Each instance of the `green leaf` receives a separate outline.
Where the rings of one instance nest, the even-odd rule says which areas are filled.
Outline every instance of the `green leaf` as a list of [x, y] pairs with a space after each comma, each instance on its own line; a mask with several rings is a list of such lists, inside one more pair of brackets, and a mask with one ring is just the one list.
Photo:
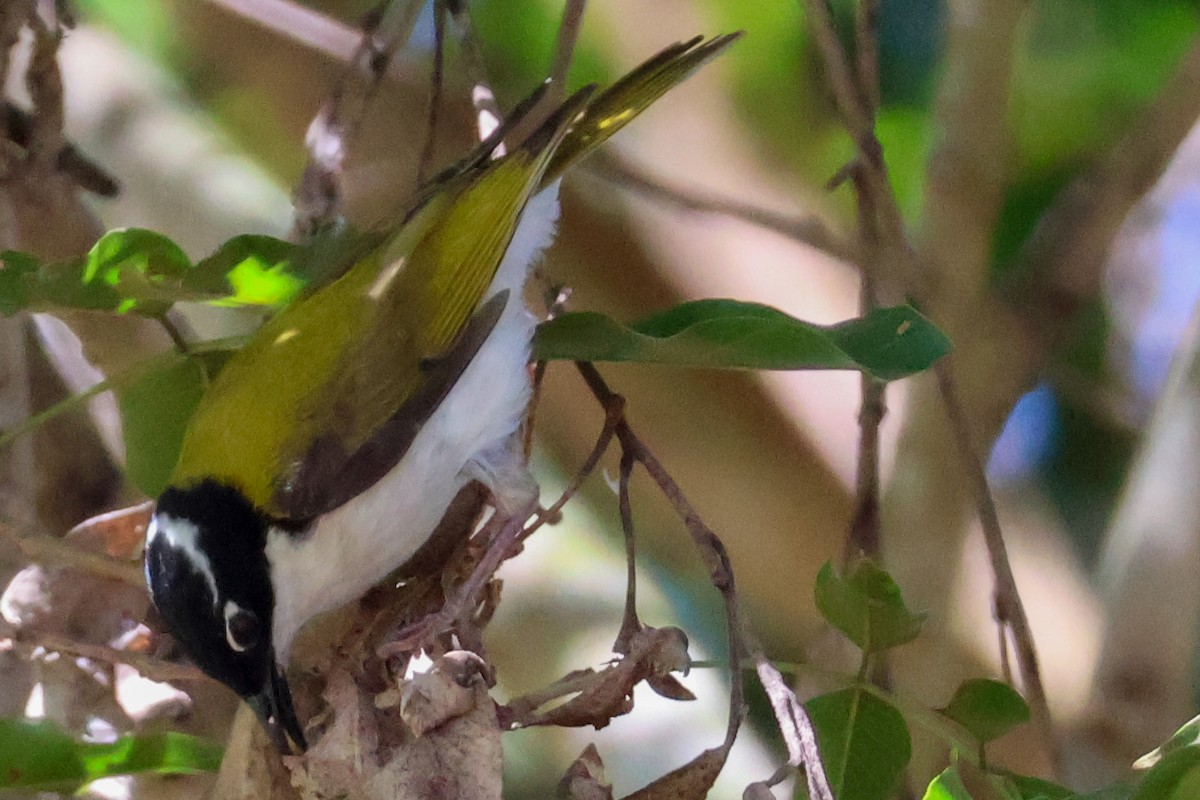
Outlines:
[[373, 239], [356, 233], [320, 240], [319, 246], [304, 248], [269, 236], [243, 235], [228, 240], [211, 255], [193, 266], [181, 248], [164, 235], [144, 229], [126, 229], [107, 232], [84, 258], [42, 265], [30, 255], [10, 251], [0, 254], [0, 313], [12, 314], [25, 309], [53, 311], [65, 308], [137, 313], [149, 316], [160, 316], [175, 303], [183, 301], [202, 302], [220, 306], [280, 306], [294, 299], [312, 278], [327, 279], [330, 272], [344, 266], [342, 257], [359, 258]]
[[1166, 755], [1147, 772], [1132, 796], [1132, 800], [1193, 800], [1200, 796], [1200, 747], [1189, 744]]
[[14, 251], [4, 251], [0, 256], [0, 313], [12, 315], [28, 307], [32, 299], [26, 276], [37, 272], [39, 265], [38, 260], [27, 254]]
[[[1050, 799], [1040, 794], [1027, 796], [1010, 774], [989, 772], [962, 761], [953, 764], [941, 773], [928, 785], [923, 800], [1032, 800], [1036, 798]], [[1067, 794], [1057, 796], [1066, 797], [1072, 793], [1060, 787], [1054, 787]]]
[[841, 631], [865, 652], [878, 652], [912, 641], [920, 632], [926, 615], [912, 613], [905, 606], [898, 587], [887, 573], [867, 559], [855, 564], [848, 576], [840, 576], [828, 561], [819, 572], [816, 584], [816, 605], [828, 622]]
[[884, 800], [892, 795], [911, 756], [911, 742], [903, 717], [896, 709], [873, 695], [859, 689], [847, 689], [813, 698], [805, 704], [815, 727], [821, 756], [835, 797], [839, 800]]
[[768, 306], [725, 299], [712, 299], [685, 303], [627, 326], [595, 312], [568, 313], [539, 326], [533, 345], [536, 358], [550, 360], [627, 361], [697, 367], [786, 370], [805, 369], [859, 369], [889, 381], [925, 369], [951, 349], [946, 336], [911, 307], [901, 306], [873, 311], [866, 316], [829, 327], [802, 322]]
[[216, 770], [220, 764], [223, 749], [218, 745], [198, 738], [172, 732], [145, 736], [126, 735], [109, 744], [82, 743], [49, 723], [21, 719], [0, 719], [0, 789], [49, 790], [69, 791], [98, 778], [145, 772], [164, 774], [189, 774]]
[[191, 262], [181, 248], [166, 236], [150, 230], [131, 228], [107, 232], [92, 248], [83, 262], [82, 284], [109, 286], [122, 296], [117, 311], [137, 309], [142, 313], [153, 315], [164, 313], [180, 297], [179, 285], [183, 277], [191, 267]]
[[208, 381], [228, 354], [216, 352], [186, 358], [182, 357], [152, 366], [135, 382], [118, 392], [118, 403], [123, 425], [127, 474], [131, 482], [148, 497], [155, 497], [165, 489], [177, 461], [188, 423], [205, 390]]
[[1001, 737], [1010, 730], [1030, 720], [1030, 710], [1023, 698], [1009, 684], [989, 679], [972, 679], [961, 684], [946, 707], [940, 712], [965, 728], [982, 744]]
[[1161, 761], [1165, 756], [1182, 749], [1200, 744], [1200, 716], [1196, 716], [1186, 723], [1161, 745], [1137, 760], [1133, 765], [1135, 769], [1149, 769]]
[[291, 260], [299, 248], [294, 244], [268, 236], [256, 235], [242, 235], [229, 240], [210, 256], [197, 263], [184, 279], [184, 286], [192, 290], [216, 296], [212, 304], [229, 306], [252, 305], [267, 306], [282, 305], [292, 300], [303, 289], [304, 281], [291, 272]]
[[935, 777], [929, 784], [923, 796], [923, 800], [974, 800], [966, 789], [956, 766], [951, 766]]

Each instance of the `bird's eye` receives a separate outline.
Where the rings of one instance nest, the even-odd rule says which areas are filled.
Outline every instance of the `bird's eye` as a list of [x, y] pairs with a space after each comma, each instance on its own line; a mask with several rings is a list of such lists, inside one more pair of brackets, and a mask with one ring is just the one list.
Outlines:
[[226, 603], [225, 610], [226, 638], [228, 643], [232, 649], [238, 652], [243, 652], [256, 645], [261, 633], [261, 624], [258, 616], [230, 601]]

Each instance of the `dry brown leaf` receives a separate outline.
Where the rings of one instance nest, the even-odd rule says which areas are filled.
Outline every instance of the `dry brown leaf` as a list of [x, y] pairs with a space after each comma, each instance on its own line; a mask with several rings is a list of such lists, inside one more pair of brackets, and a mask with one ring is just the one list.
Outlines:
[[589, 744], [567, 770], [557, 787], [555, 796], [564, 800], [613, 800], [612, 788], [605, 778], [604, 765], [594, 744]]
[[85, 549], [103, 553], [113, 558], [132, 560], [139, 558], [143, 548], [146, 530], [153, 512], [154, 503], [145, 502], [133, 506], [94, 516], [78, 524], [67, 533], [65, 538], [73, 544]]
[[470, 708], [465, 714], [451, 718], [417, 738], [406, 742], [390, 753], [390, 762], [365, 784], [365, 797], [395, 800], [497, 800], [501, 798], [502, 752], [496, 708], [482, 680], [476, 680], [470, 690], [473, 696]]
[[743, 793], [742, 800], [777, 800], [767, 784], [760, 782], [756, 782], [747, 786]]
[[486, 666], [482, 659], [474, 653], [463, 651], [452, 651], [437, 659], [429, 672], [415, 674], [412, 679], [404, 682], [400, 689], [400, 715], [415, 737], [419, 737], [449, 720], [466, 714], [472, 710], [476, 701], [475, 685], [482, 682], [481, 672]]
[[[686, 652], [687, 638], [680, 629], [643, 627], [631, 637], [630, 652], [614, 664], [601, 671], [585, 670], [573, 672], [558, 682], [559, 692], [552, 687], [535, 695], [535, 700], [529, 701], [519, 698], [509, 706], [515, 726], [552, 725], [567, 727], [593, 726], [598, 729], [607, 726], [614, 717], [625, 714], [633, 709], [633, 689], [639, 682], [653, 679], [664, 695], [673, 699], [694, 699], [693, 695], [668, 675], [673, 670], [686, 670], [691, 664]], [[551, 699], [576, 691], [575, 697], [560, 705], [540, 714], [535, 710]]]
[[722, 746], [705, 751], [690, 762], [657, 779], [645, 787], [627, 796], [624, 800], [704, 800], [721, 772], [728, 754], [728, 745]]
[[679, 701], [691, 701], [696, 699], [693, 693], [673, 676], [674, 675], [651, 675], [646, 678], [646, 683], [658, 694], [668, 699]]

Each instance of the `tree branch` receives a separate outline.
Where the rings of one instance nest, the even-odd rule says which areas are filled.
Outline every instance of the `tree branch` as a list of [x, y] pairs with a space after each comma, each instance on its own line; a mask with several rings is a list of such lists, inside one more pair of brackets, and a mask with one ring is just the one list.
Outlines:
[[627, 160], [602, 151], [591, 157], [586, 168], [589, 172], [632, 191], [685, 212], [723, 216], [765, 229], [811, 247], [849, 264], [859, 264], [859, 256], [853, 245], [845, 241], [814, 216], [794, 218], [736, 200], [720, 197], [666, 182]]

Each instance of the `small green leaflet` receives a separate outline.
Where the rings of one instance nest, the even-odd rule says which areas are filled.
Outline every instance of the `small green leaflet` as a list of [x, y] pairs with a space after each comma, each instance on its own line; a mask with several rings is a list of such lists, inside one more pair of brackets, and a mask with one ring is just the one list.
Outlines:
[[137, 313], [148, 316], [160, 316], [176, 302], [187, 301], [229, 306], [279, 306], [293, 299], [305, 285], [305, 277], [294, 274], [291, 263], [298, 246], [271, 237], [247, 235], [235, 237], [222, 245], [213, 255], [193, 264], [180, 247], [160, 233], [134, 228], [107, 232], [82, 259], [43, 264], [27, 254], [9, 251], [0, 254], [0, 313], [12, 314], [22, 310], [47, 311], [78, 309]]
[[803, 322], [765, 305], [726, 299], [710, 299], [685, 303], [627, 326], [596, 312], [566, 313], [539, 326], [534, 342], [535, 359], [545, 360], [624, 361], [694, 367], [777, 370], [822, 369], [861, 370], [884, 380], [895, 380], [925, 369], [951, 350], [948, 338], [911, 306], [888, 307], [830, 327]]
[[972, 679], [961, 684], [948, 704], [941, 713], [964, 727], [982, 744], [1001, 737], [1010, 730], [1030, 720], [1030, 710], [1023, 698], [1009, 684], [989, 679]]
[[182, 774], [215, 771], [219, 767], [223, 750], [217, 743], [174, 732], [145, 736], [126, 735], [109, 744], [80, 742], [49, 723], [22, 719], [0, 719], [0, 789], [46, 790], [69, 791], [99, 778], [137, 773]]
[[864, 560], [852, 566], [846, 576], [840, 575], [828, 561], [818, 573], [814, 599], [818, 609], [828, 622], [843, 633], [865, 652], [870, 653], [882, 651], [911, 641], [919, 634], [926, 615], [913, 613], [905, 606], [898, 587], [890, 575], [870, 561]]

